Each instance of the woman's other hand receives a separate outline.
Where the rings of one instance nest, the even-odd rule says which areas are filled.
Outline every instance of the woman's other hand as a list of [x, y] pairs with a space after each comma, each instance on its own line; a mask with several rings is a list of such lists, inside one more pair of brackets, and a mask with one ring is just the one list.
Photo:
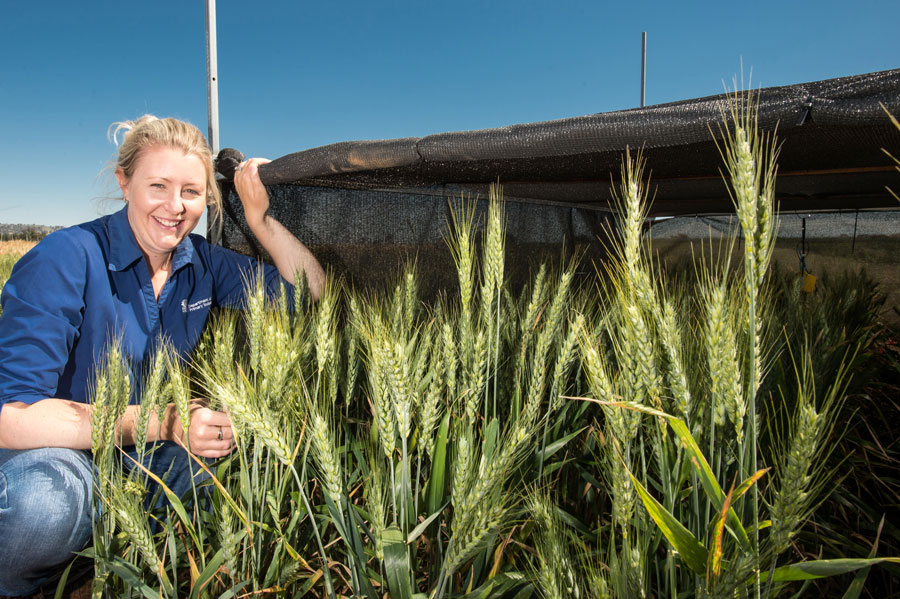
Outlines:
[[[234, 450], [234, 435], [230, 420], [226, 413], [208, 408], [203, 400], [196, 399], [191, 401], [190, 414], [190, 425], [188, 433], [189, 447], [192, 453], [201, 457], [212, 458], [224, 457]], [[179, 420], [175, 417], [173, 440], [180, 445], [184, 446], [184, 433]]]

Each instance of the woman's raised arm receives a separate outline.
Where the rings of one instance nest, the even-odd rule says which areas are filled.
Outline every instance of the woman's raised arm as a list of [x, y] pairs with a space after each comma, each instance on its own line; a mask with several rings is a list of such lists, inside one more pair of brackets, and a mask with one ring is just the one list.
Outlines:
[[270, 161], [260, 158], [252, 158], [241, 163], [235, 172], [234, 183], [243, 205], [246, 219], [252, 231], [263, 247], [272, 257], [282, 277], [289, 282], [294, 283], [296, 276], [305, 272], [311, 296], [315, 301], [319, 298], [324, 282], [324, 273], [322, 267], [307, 247], [280, 223], [267, 214], [270, 202], [268, 194], [259, 177], [258, 166]]

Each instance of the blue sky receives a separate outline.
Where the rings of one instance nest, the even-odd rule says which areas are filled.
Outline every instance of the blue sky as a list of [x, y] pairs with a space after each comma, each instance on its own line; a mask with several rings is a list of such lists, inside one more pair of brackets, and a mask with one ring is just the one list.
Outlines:
[[[453, 2], [344, 0], [340, 2], [218, 0], [217, 5], [220, 145], [271, 158], [339, 141], [407, 137], [555, 119], [635, 107], [639, 104], [641, 31], [648, 31], [647, 104], [719, 94], [743, 68], [755, 87], [785, 85], [900, 67], [900, 2], [879, 0], [796, 2], [790, 0], [747, 2], [648, 2], [459, 0]], [[0, 222], [70, 226], [116, 209], [113, 178], [104, 168], [116, 150], [105, 136], [110, 123], [147, 113], [184, 118], [207, 130], [204, 0], [186, 0], [5, 2], [0, 23], [0, 201]]]

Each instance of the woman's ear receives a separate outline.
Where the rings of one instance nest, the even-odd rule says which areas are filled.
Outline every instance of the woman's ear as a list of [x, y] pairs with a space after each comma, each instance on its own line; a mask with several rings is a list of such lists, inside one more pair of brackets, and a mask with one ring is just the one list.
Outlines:
[[127, 201], [127, 195], [126, 190], [128, 183], [128, 179], [125, 174], [123, 169], [120, 167], [116, 169], [115, 174], [118, 184], [123, 194], [123, 198]]

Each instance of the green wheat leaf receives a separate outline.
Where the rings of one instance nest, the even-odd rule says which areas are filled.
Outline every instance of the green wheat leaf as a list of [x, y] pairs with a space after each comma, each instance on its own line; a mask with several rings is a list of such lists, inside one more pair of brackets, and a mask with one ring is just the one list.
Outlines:
[[[825, 560], [816, 560], [787, 565], [778, 568], [774, 571], [773, 582], [788, 582], [814, 579], [838, 575], [854, 571], [866, 567], [885, 562], [896, 563], [900, 564], [900, 557], [885, 557], [881, 558], [848, 558]], [[761, 572], [761, 581], [766, 582], [769, 578], [769, 572]]]
[[435, 513], [444, 501], [446, 482], [447, 447], [450, 417], [449, 410], [445, 415], [440, 426], [436, 439], [431, 471], [428, 484], [426, 509], [430, 513]]
[[391, 597], [402, 599], [411, 599], [412, 593], [407, 556], [407, 546], [403, 538], [402, 531], [396, 526], [390, 526], [383, 533], [384, 545], [384, 566]]
[[630, 477], [645, 507], [660, 529], [672, 545], [679, 553], [688, 567], [697, 574], [705, 574], [708, 555], [708, 551], [704, 545], [667, 510], [649, 494], [637, 478], [629, 472]]

